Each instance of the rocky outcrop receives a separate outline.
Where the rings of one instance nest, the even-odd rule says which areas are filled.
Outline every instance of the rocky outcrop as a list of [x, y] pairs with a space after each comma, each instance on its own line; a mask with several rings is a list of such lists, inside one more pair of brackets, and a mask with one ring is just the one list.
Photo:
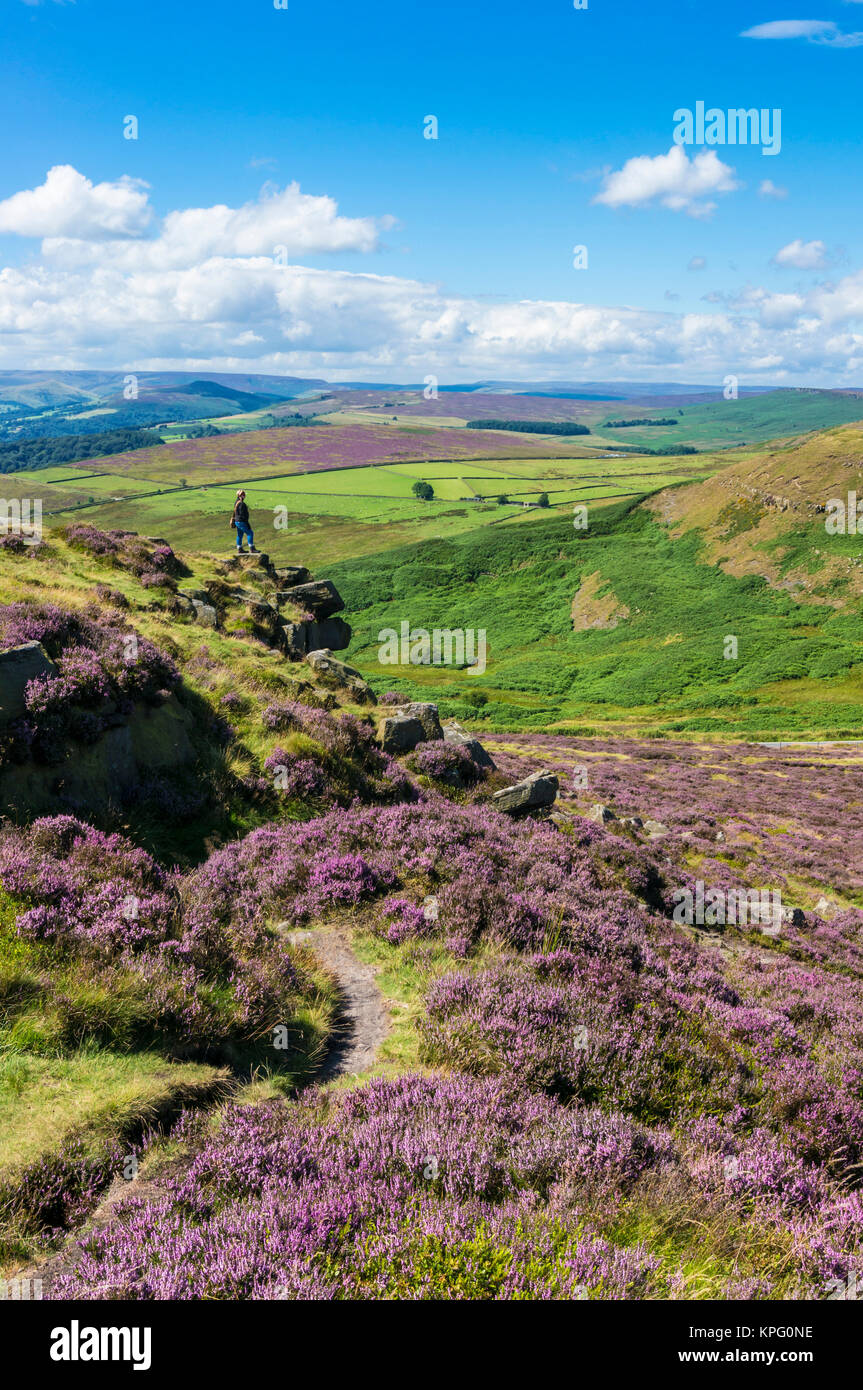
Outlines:
[[508, 814], [518, 814], [545, 808], [554, 804], [559, 790], [559, 779], [552, 774], [537, 772], [520, 782], [493, 794], [492, 803], [495, 808]]
[[39, 642], [33, 641], [0, 652], [0, 724], [5, 724], [23, 716], [25, 712], [25, 690], [29, 681], [46, 674], [57, 675], [57, 669]]
[[[223, 577], [211, 582], [202, 590], [187, 588], [178, 590], [172, 601], [173, 609], [210, 628], [221, 628], [229, 635], [250, 635], [281, 652], [291, 661], [303, 660], [312, 651], [343, 651], [350, 645], [352, 633], [348, 623], [334, 615], [344, 609], [344, 602], [330, 580], [312, 581], [305, 567], [275, 567], [266, 553], [251, 555], [234, 556], [215, 562]], [[242, 577], [250, 583], [231, 582]]]
[[344, 602], [332, 582], [328, 580], [320, 580], [279, 590], [277, 596], [279, 603], [289, 603], [312, 614], [318, 622], [344, 610]]
[[371, 688], [356, 669], [334, 657], [330, 650], [323, 649], [310, 652], [306, 660], [320, 683], [344, 694], [355, 703], [376, 705], [376, 698]]
[[0, 775], [0, 814], [13, 815], [26, 809], [27, 815], [54, 814], [68, 809], [104, 812], [106, 807], [119, 806], [127, 792], [159, 772], [172, 772], [193, 762], [195, 755], [191, 737], [194, 726], [193, 716], [173, 695], [156, 707], [138, 706], [131, 715], [119, 717], [94, 744], [86, 745], [69, 740], [61, 762], [47, 766], [32, 761], [4, 766]]

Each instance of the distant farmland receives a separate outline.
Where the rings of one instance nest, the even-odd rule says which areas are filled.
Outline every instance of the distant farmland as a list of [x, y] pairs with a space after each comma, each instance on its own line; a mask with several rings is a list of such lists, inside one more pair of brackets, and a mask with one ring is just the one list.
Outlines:
[[[146, 450], [146, 462], [141, 459], [139, 450], [111, 456], [110, 470], [175, 486], [184, 478], [190, 483], [204, 483], [225, 478], [240, 480], [287, 473], [346, 468], [399, 461], [513, 457], [561, 456], [572, 452], [572, 444], [546, 438], [529, 441], [489, 432], [485, 435], [458, 429], [397, 429], [372, 423], [357, 425], [329, 425], [252, 431], [237, 435], [184, 440]], [[92, 473], [94, 461], [83, 461], [75, 466]]]

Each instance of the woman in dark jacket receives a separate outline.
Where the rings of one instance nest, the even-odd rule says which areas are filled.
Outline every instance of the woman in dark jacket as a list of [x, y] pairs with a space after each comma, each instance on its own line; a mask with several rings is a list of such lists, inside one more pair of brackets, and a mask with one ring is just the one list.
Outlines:
[[237, 496], [231, 520], [231, 526], [235, 528], [236, 534], [236, 545], [238, 553], [244, 553], [242, 543], [244, 534], [248, 538], [249, 546], [249, 553], [258, 553], [254, 545], [254, 538], [250, 523], [249, 510], [245, 500], [246, 495], [244, 490], [239, 490]]

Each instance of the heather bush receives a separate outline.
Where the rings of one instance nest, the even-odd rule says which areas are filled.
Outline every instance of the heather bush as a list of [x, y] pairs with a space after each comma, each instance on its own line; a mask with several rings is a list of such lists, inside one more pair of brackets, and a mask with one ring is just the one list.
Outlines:
[[[7, 941], [17, 940], [24, 960], [40, 970], [38, 1012], [49, 1020], [46, 1047], [79, 1045], [89, 1039], [129, 1046], [154, 1041], [165, 1049], [226, 1056], [231, 1046], [244, 1046], [290, 1017], [311, 985], [294, 966], [287, 948], [259, 922], [242, 918], [242, 893], [238, 893], [235, 919], [223, 925], [184, 897], [180, 876], [166, 872], [147, 853], [119, 835], [107, 835], [70, 816], [39, 819], [27, 830], [5, 830], [0, 837], [0, 886], [16, 905], [13, 929], [4, 928]], [[34, 1000], [12, 989], [0, 1014], [0, 1021], [10, 1037], [27, 1033]]]
[[665, 1149], [618, 1122], [612, 1125], [593, 1115], [573, 1115], [539, 1098], [516, 1098], [494, 1083], [409, 1075], [331, 1097], [313, 1097], [296, 1105], [228, 1109], [216, 1134], [205, 1141], [186, 1176], [172, 1183], [166, 1198], [149, 1204], [127, 1203], [111, 1228], [83, 1239], [81, 1260], [54, 1292], [58, 1297], [187, 1298], [307, 1299], [312, 1298], [638, 1298], [648, 1292], [656, 1263], [641, 1246], [617, 1247], [548, 1199], [556, 1186], [573, 1180], [593, 1155], [607, 1184], [665, 1161]]
[[117, 568], [125, 569], [140, 578], [145, 587], [172, 587], [172, 581], [189, 573], [168, 544], [150, 542], [135, 533], [116, 530], [105, 532], [85, 523], [69, 523], [62, 532], [67, 544]]
[[58, 674], [47, 674], [29, 681], [25, 693], [26, 716], [6, 732], [2, 755], [14, 762], [30, 755], [50, 764], [63, 758], [65, 739], [72, 737], [89, 744], [96, 741], [116, 712], [130, 713], [136, 700], [154, 704], [179, 683], [180, 673], [171, 659], [148, 640], [119, 625], [116, 616], [100, 624], [86, 614], [62, 610], [55, 605], [33, 605], [18, 603], [0, 607], [0, 645], [11, 646], [38, 640], [58, 665]]
[[485, 769], [481, 768], [464, 748], [457, 745], [436, 741], [421, 744], [407, 759], [407, 765], [415, 772], [454, 787], [470, 787], [485, 776]]

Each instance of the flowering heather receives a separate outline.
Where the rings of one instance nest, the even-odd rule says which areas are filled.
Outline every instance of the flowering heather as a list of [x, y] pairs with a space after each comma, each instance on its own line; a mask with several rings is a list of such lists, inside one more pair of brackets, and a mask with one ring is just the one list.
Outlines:
[[[217, 1053], [227, 1041], [253, 1038], [289, 1017], [307, 984], [292, 962], [287, 948], [258, 921], [244, 917], [241, 909], [224, 925], [184, 894], [180, 878], [161, 869], [149, 855], [119, 835], [106, 835], [69, 816], [39, 819], [27, 830], [6, 829], [0, 837], [0, 886], [17, 906], [15, 933], [22, 942], [50, 944], [53, 966], [44, 977], [45, 1001], [61, 1019], [63, 1036], [69, 1041], [102, 1034], [101, 1022], [75, 1012], [75, 998], [67, 996], [69, 969], [89, 974], [109, 994], [137, 1001], [135, 1014], [143, 1039], [154, 1038], [163, 1046]], [[39, 952], [40, 972], [48, 958]]]
[[[448, 459], [499, 458], [501, 451], [500, 435], [459, 428], [434, 427], [403, 429], [369, 423], [357, 425], [317, 425], [307, 428], [268, 429], [243, 435], [243, 458], [248, 477], [277, 475], [282, 468], [285, 473], [296, 474], [368, 464]], [[198, 468], [210, 482], [223, 474], [234, 478], [237, 466], [237, 443], [229, 437], [178, 440], [147, 453], [153, 468], [168, 464], [174, 477], [177, 468], [191, 477]], [[571, 456], [563, 444], [541, 437], [528, 444], [507, 439], [506, 457]], [[140, 460], [132, 450], [111, 456], [112, 471], [140, 470]]]
[[707, 855], [741, 882], [779, 886], [801, 882], [809, 885], [813, 904], [822, 894], [863, 902], [863, 750], [858, 746], [768, 748], [751, 744], [696, 744], [678, 740], [582, 739], [559, 735], [515, 734], [486, 740], [498, 766], [505, 774], [523, 776], [542, 767], [559, 774], [562, 796], [585, 811], [595, 802], [607, 804], [620, 816], [636, 815], [662, 823], [669, 831], [661, 842], [664, 853], [678, 861]]
[[641, 1246], [620, 1247], [585, 1228], [559, 1196], [589, 1168], [599, 1184], [625, 1183], [668, 1160], [668, 1138], [654, 1140], [631, 1125], [587, 1112], [569, 1112], [541, 1098], [511, 1096], [495, 1083], [407, 1076], [328, 1098], [317, 1096], [295, 1105], [229, 1108], [216, 1135], [206, 1140], [185, 1177], [171, 1184], [166, 1198], [147, 1205], [128, 1201], [112, 1227], [84, 1239], [81, 1263], [53, 1291], [56, 1298], [95, 1296], [134, 1299], [488, 1298], [631, 1298], [645, 1296], [656, 1264]]
[[331, 801], [349, 802], [357, 797], [364, 801], [392, 802], [417, 799], [416, 787], [399, 763], [376, 745], [371, 724], [344, 711], [336, 714], [297, 701], [283, 701], [267, 705], [262, 716], [262, 724], [271, 732], [303, 734], [312, 744], [304, 743], [300, 752], [293, 753], [278, 745], [266, 760], [265, 767], [270, 773], [285, 767], [279, 789], [295, 797], [318, 797], [325, 793]]
[[464, 748], [457, 745], [437, 741], [420, 744], [408, 759], [408, 764], [413, 771], [452, 786], [459, 787], [472, 786], [485, 776], [485, 769], [481, 768]]
[[169, 545], [165, 543], [152, 543], [134, 533], [115, 530], [104, 532], [88, 524], [72, 523], [65, 527], [63, 534], [68, 544], [118, 568], [124, 569], [139, 577], [144, 587], [172, 587], [172, 581], [188, 572]]
[[325, 775], [321, 767], [311, 759], [295, 756], [277, 746], [264, 763], [265, 770], [276, 776], [278, 789], [290, 796], [301, 798], [321, 797], [327, 786]]
[[14, 604], [0, 606], [0, 646], [7, 647], [38, 640], [57, 664], [59, 673], [42, 675], [28, 682], [25, 693], [26, 715], [7, 736], [5, 755], [14, 759], [28, 751], [47, 764], [63, 759], [65, 740], [70, 737], [89, 743], [95, 741], [107, 726], [109, 718], [118, 711], [129, 713], [136, 700], [154, 704], [179, 683], [180, 675], [174, 663], [150, 641], [121, 626], [117, 614], [100, 623], [85, 614], [72, 613], [53, 605]]

